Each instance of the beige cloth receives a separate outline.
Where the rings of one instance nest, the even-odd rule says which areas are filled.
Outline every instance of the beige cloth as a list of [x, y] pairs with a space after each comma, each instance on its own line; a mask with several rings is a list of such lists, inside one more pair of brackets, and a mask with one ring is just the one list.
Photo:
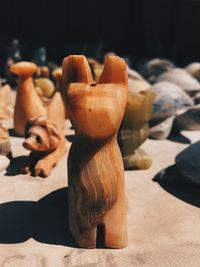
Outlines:
[[[100, 249], [87, 250], [73, 247], [67, 229], [67, 208], [66, 204], [67, 168], [67, 154], [62, 158], [49, 177], [45, 179], [28, 175], [17, 175], [16, 166], [21, 164], [28, 152], [21, 146], [23, 138], [11, 137], [13, 154], [15, 158], [15, 164], [9, 169], [7, 175], [4, 171], [0, 176], [0, 267], [62, 267], [69, 266], [78, 267], [83, 266], [88, 267], [105, 266], [103, 267], [159, 266], [196, 267], [200, 266], [200, 199], [197, 193], [199, 189], [191, 186], [177, 185], [172, 183], [166, 187], [151, 180], [161, 169], [172, 164], [174, 160], [174, 156], [187, 145], [164, 140], [160, 141], [147, 140], [142, 147], [153, 157], [153, 165], [149, 170], [141, 171], [126, 171], [125, 175], [128, 206], [128, 247], [122, 250]], [[200, 132], [184, 132], [193, 142], [199, 139]]]

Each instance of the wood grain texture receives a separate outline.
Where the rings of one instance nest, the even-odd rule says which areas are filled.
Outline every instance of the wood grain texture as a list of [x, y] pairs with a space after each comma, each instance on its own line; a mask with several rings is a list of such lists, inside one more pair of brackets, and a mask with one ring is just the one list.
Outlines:
[[76, 242], [80, 247], [91, 248], [96, 247], [97, 235], [97, 227], [102, 224], [104, 239], [104, 243], [106, 247], [119, 248], [125, 247], [127, 242], [126, 231], [126, 218], [124, 186], [124, 175], [122, 157], [116, 139], [116, 135], [122, 120], [127, 100], [127, 75], [126, 64], [121, 58], [114, 56], [107, 57], [105, 63], [103, 72], [99, 79], [98, 84], [94, 83], [88, 63], [84, 56], [69, 56], [63, 60], [63, 93], [67, 110], [71, 121], [74, 127], [76, 136], [69, 153], [68, 162], [69, 196], [68, 194], [70, 231]]
[[52, 98], [49, 100], [43, 98], [38, 94], [32, 78], [32, 75], [37, 71], [37, 67], [34, 63], [26, 62], [20, 62], [11, 66], [10, 71], [19, 76], [19, 81], [16, 101], [14, 115], [14, 128], [17, 134], [23, 136], [26, 122], [30, 119], [36, 117], [42, 116], [50, 119], [55, 122], [61, 127], [63, 127], [65, 115], [65, 111], [61, 95], [59, 92], [55, 92]]

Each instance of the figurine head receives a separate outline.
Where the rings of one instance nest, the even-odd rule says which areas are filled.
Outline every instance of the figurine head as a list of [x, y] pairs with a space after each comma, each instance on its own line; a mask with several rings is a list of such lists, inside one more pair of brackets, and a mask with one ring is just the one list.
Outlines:
[[33, 63], [31, 62], [22, 61], [17, 63], [16, 63], [12, 65], [11, 64], [10, 71], [13, 73], [21, 77], [28, 77], [33, 75], [37, 70], [37, 66]]
[[116, 134], [122, 121], [127, 100], [127, 68], [124, 60], [116, 56], [110, 56], [106, 57], [104, 68], [98, 83], [94, 83], [89, 65], [87, 59], [83, 56], [69, 56], [64, 59], [63, 64], [63, 94], [68, 114], [77, 134], [81, 134], [93, 139], [106, 139]]
[[58, 146], [61, 140], [62, 136], [61, 131], [56, 124], [50, 121], [43, 117], [38, 117], [40, 118], [34, 118], [28, 121], [25, 128], [25, 140], [23, 144], [23, 146], [27, 149], [31, 151], [38, 151], [42, 152], [43, 151], [50, 152], [56, 149]]

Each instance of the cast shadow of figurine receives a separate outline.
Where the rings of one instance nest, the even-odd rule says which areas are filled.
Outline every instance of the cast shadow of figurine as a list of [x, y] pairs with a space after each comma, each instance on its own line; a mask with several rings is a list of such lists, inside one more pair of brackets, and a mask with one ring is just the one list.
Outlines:
[[[25, 156], [26, 155], [22, 156], [13, 157], [12, 155], [8, 158], [10, 158], [10, 163], [6, 170], [5, 176], [15, 176], [21, 174], [26, 174], [26, 172], [22, 171], [26, 168], [25, 167], [29, 166], [30, 170], [32, 176], [35, 176], [34, 171], [35, 166], [37, 163], [39, 159], [38, 158], [32, 159], [30, 162], [30, 158], [29, 155]], [[75, 135], [70, 135], [65, 137], [70, 142], [72, 142]]]
[[13, 158], [15, 157], [10, 158], [10, 163], [6, 170], [5, 176], [13, 176], [17, 175], [22, 174], [22, 169], [27, 165], [28, 159], [30, 157], [26, 156], [20, 156]]
[[44, 243], [68, 246], [74, 247], [75, 244], [69, 232], [68, 217], [67, 218], [68, 210], [67, 203], [68, 191], [67, 187], [65, 187], [52, 192], [36, 202], [30, 201], [16, 201], [0, 204], [0, 243], [19, 243], [24, 242], [30, 238], [33, 238], [38, 241]]
[[17, 134], [14, 129], [15, 128], [10, 128], [12, 129], [8, 129], [9, 133], [9, 136], [12, 137], [19, 137], [20, 138], [19, 134], [18, 136]]
[[191, 140], [185, 136], [183, 135], [179, 132], [174, 132], [174, 131], [168, 136], [167, 140], [171, 140], [169, 141], [185, 144], [191, 144]]
[[153, 181], [158, 183], [164, 190], [183, 201], [192, 205], [200, 208], [200, 201], [199, 194], [200, 186], [199, 186], [195, 184], [184, 181], [177, 181], [175, 177], [170, 177], [170, 181], [165, 180], [165, 175], [163, 175], [163, 171], [158, 172], [153, 179]]
[[65, 138], [71, 143], [74, 141], [75, 137], [75, 135], [66, 135]]

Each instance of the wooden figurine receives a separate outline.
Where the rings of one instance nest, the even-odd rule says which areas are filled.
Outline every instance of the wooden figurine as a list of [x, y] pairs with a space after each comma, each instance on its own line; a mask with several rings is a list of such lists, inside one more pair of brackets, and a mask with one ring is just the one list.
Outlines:
[[42, 116], [48, 118], [53, 121], [61, 127], [63, 127], [65, 115], [65, 110], [61, 95], [59, 92], [55, 92], [51, 99], [45, 99], [37, 92], [36, 87], [33, 81], [32, 75], [37, 71], [37, 67], [34, 63], [26, 62], [20, 62], [11, 66], [11, 72], [17, 74], [19, 77], [19, 81], [16, 101], [14, 115], [14, 128], [17, 134], [23, 136], [26, 122], [33, 117], [37, 117]]
[[27, 149], [31, 151], [27, 165], [23, 170], [23, 173], [27, 173], [31, 170], [35, 176], [47, 177], [50, 173], [52, 169], [57, 163], [61, 157], [66, 151], [68, 147], [68, 145], [63, 133], [63, 132], [55, 123], [50, 121], [42, 117], [34, 118], [28, 121], [26, 125], [25, 136], [25, 140], [23, 146]]
[[69, 117], [75, 130], [75, 138], [70, 150], [68, 160], [68, 182], [69, 192], [68, 196], [69, 210], [69, 221], [70, 231], [77, 244], [81, 247], [88, 248], [95, 248], [97, 240], [97, 228], [103, 230], [104, 243], [106, 247], [113, 248], [121, 248], [125, 247], [127, 243], [126, 222], [126, 206], [124, 182], [124, 174], [122, 158], [116, 139], [117, 133], [122, 120], [127, 100], [127, 69], [124, 60], [116, 56], [107, 57], [102, 75], [99, 80], [98, 84], [94, 83], [88, 62], [84, 56], [69, 56], [64, 59], [63, 64], [63, 93]]
[[11, 149], [10, 140], [8, 129], [5, 128], [1, 122], [0, 125], [0, 155], [7, 156], [11, 153]]
[[[56, 82], [56, 90], [58, 90], [61, 94], [62, 96], [63, 94], [63, 90], [62, 92], [63, 85], [62, 70], [62, 68], [60, 67], [58, 68], [57, 68], [52, 71], [52, 75], [54, 78]], [[65, 118], [68, 119], [68, 116], [66, 108], [65, 111]]]
[[122, 123], [118, 137], [118, 140], [123, 158], [124, 165], [125, 169], [132, 169], [136, 168], [141, 169], [148, 169], [151, 165], [152, 162], [150, 156], [146, 154], [143, 150], [136, 151], [143, 142], [148, 138], [149, 134], [149, 128], [148, 123], [151, 117], [153, 102], [156, 95], [150, 90], [142, 91], [138, 93], [136, 88], [136, 94], [132, 90], [128, 92], [128, 99]]
[[41, 94], [46, 97], [49, 98], [51, 98], [53, 95], [55, 91], [55, 87], [53, 83], [49, 78], [45, 78], [41, 77], [42, 78], [36, 78], [34, 81], [38, 88], [39, 87], [41, 90]]
[[63, 84], [62, 81], [62, 68], [60, 67], [58, 68], [57, 68], [52, 71], [52, 75], [56, 81], [56, 89], [62, 93]]

